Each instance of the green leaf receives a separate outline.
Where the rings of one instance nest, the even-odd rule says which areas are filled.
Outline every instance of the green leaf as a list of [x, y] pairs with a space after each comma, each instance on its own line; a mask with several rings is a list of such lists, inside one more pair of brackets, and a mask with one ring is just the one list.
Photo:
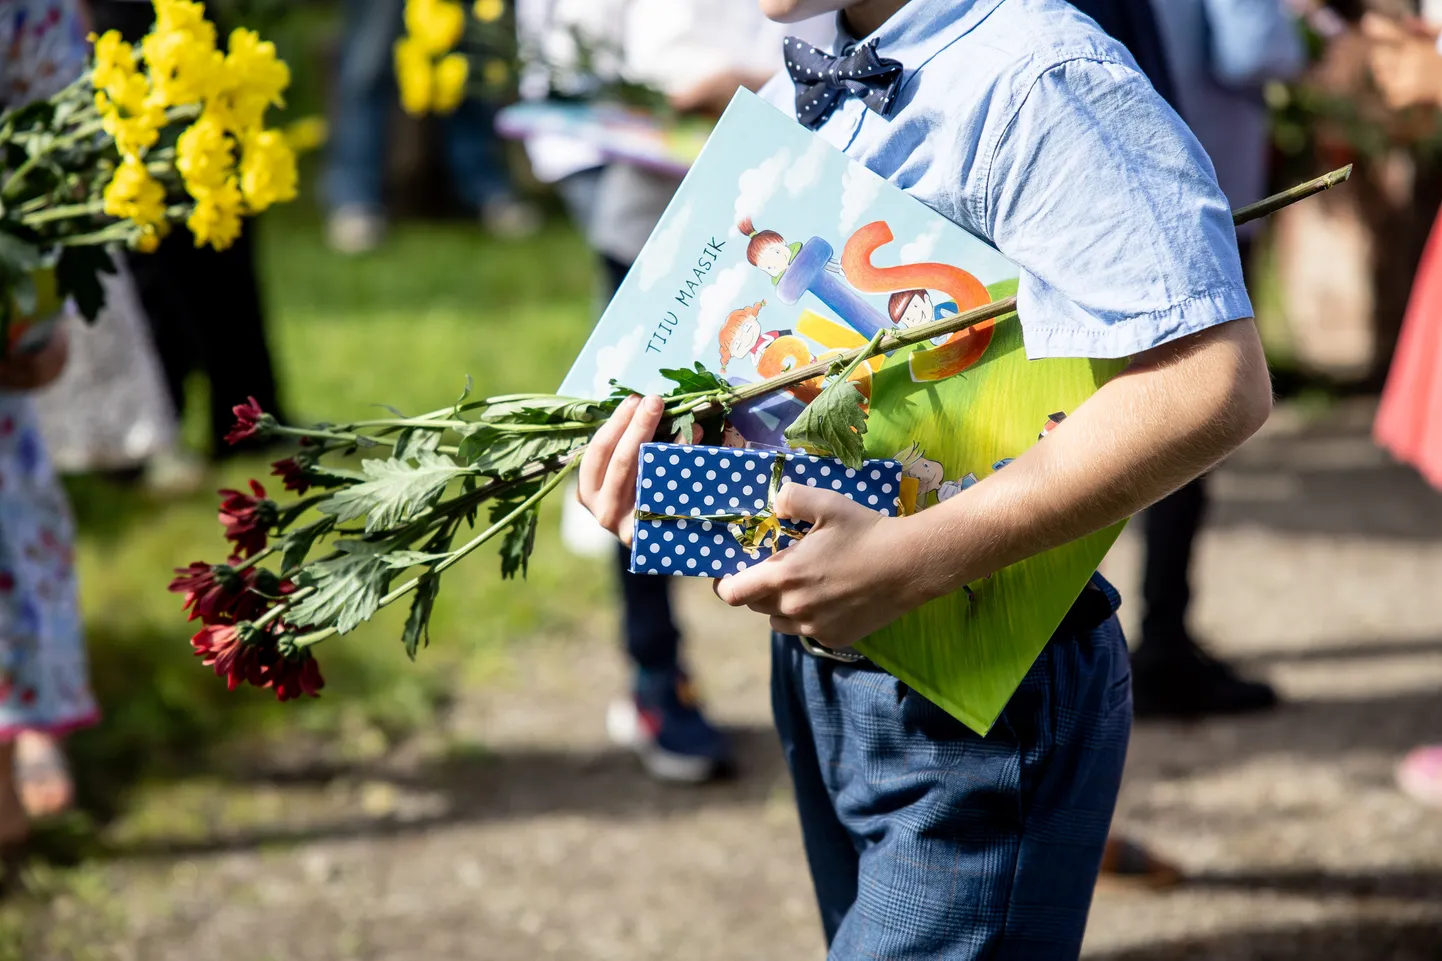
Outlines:
[[586, 442], [592, 432], [589, 428], [578, 428], [537, 431], [508, 431], [492, 426], [484, 426], [466, 436], [460, 444], [460, 458], [482, 475], [505, 478], [511, 476], [533, 463], [543, 462], [565, 453]]
[[458, 406], [462, 404], [469, 398], [473, 391], [474, 387], [474, 383], [471, 375], [467, 374], [465, 380], [463, 391], [457, 399], [455, 404]]
[[605, 418], [607, 411], [604, 405], [589, 401], [579, 401], [573, 398], [555, 397], [546, 397], [504, 401], [490, 405], [481, 412], [480, 419], [487, 423], [537, 424], [573, 422], [596, 423]]
[[42, 258], [38, 248], [0, 229], [0, 276], [13, 277], [25, 275], [41, 266]]
[[302, 569], [294, 579], [300, 588], [314, 588], [313, 593], [299, 601], [291, 609], [289, 618], [296, 626], [316, 629], [334, 627], [343, 635], [370, 618], [378, 610], [380, 600], [386, 592], [393, 572], [385, 562], [381, 546], [354, 541], [342, 541], [334, 545], [343, 552], [339, 557], [314, 563]]
[[281, 569], [284, 573], [301, 567], [315, 542], [334, 528], [335, 518], [327, 517], [291, 531], [285, 535]]
[[104, 246], [65, 246], [56, 267], [56, 281], [60, 296], [73, 298], [78, 309], [87, 321], [94, 322], [105, 303], [105, 291], [101, 281], [101, 274], [115, 274], [115, 266]]
[[837, 380], [825, 388], [817, 398], [811, 402], [783, 434], [787, 442], [812, 454], [835, 457], [850, 468], [860, 468], [864, 457], [864, 436], [867, 427], [862, 395], [851, 380]]
[[440, 444], [443, 431], [439, 429], [407, 428], [399, 434], [392, 456], [393, 459], [403, 461], [417, 459], [423, 454], [435, 453]]
[[717, 391], [728, 392], [732, 389], [729, 384], [718, 375], [708, 370], [699, 362], [695, 362], [694, 370], [685, 368], [675, 369], [662, 369], [658, 372], [667, 379], [675, 382], [678, 386], [671, 391], [672, 395]]
[[[537, 527], [538, 511], [533, 507], [523, 512], [503, 534], [500, 545], [501, 569], [503, 579], [514, 578], [519, 571], [523, 579], [527, 574], [529, 558], [533, 552]], [[498, 519], [493, 509], [493, 522]]]
[[343, 522], [365, 516], [367, 533], [384, 530], [415, 518], [435, 503], [451, 480], [466, 472], [450, 458], [436, 453], [421, 453], [413, 466], [409, 461], [376, 458], [365, 462], [361, 467], [370, 480], [338, 491], [317, 508]]
[[420, 645], [429, 646], [429, 624], [433, 609], [440, 587], [440, 576], [430, 573], [424, 573], [420, 578], [403, 630], [402, 638], [408, 658], [415, 661]]
[[671, 423], [670, 433], [675, 442], [683, 444], [691, 444], [693, 437], [693, 428], [696, 422], [695, 413], [686, 413], [674, 418]]
[[384, 555], [385, 562], [393, 570], [401, 570], [422, 565], [433, 564], [446, 560], [450, 557], [450, 553], [432, 553], [413, 551], [394, 551]]

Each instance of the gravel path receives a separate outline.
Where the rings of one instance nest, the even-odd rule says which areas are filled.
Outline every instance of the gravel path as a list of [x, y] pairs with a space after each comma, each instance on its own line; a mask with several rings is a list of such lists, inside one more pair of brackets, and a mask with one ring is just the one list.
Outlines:
[[[194, 832], [192, 842], [137, 843], [132, 855], [98, 869], [102, 885], [115, 893], [103, 956], [148, 961], [307, 961], [323, 959], [777, 959], [820, 958], [822, 951], [784, 772], [769, 728], [763, 624], [714, 603], [705, 584], [690, 583], [683, 599], [698, 673], [716, 716], [734, 729], [744, 773], [733, 783], [692, 790], [658, 788], [605, 742], [600, 719], [623, 677], [604, 622], [591, 639], [557, 639], [528, 645], [508, 679], [464, 699], [451, 720], [454, 735], [485, 747], [444, 756], [422, 744], [371, 769], [304, 772], [227, 786], [231, 806], [253, 822], [254, 831]], [[1394, 791], [1391, 769], [1414, 741], [1442, 737], [1442, 499], [1377, 453], [1366, 439], [1367, 406], [1347, 406], [1312, 424], [1286, 411], [1215, 478], [1219, 503], [1200, 554], [1198, 628], [1221, 651], [1278, 683], [1289, 703], [1271, 716], [1188, 725], [1150, 724], [1137, 728], [1118, 824], [1185, 866], [1188, 882], [1163, 892], [1102, 888], [1097, 897], [1086, 952], [1097, 961], [1436, 959], [1442, 956], [1442, 813], [1421, 810]], [[1105, 567], [1128, 594], [1136, 583], [1136, 544], [1127, 537]], [[191, 816], [177, 800], [176, 823]]]

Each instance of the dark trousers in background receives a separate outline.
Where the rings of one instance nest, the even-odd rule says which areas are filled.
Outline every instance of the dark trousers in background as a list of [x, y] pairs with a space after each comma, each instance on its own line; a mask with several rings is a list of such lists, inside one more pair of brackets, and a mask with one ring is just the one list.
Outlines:
[[[230, 409], [253, 396], [264, 410], [284, 419], [277, 402], [275, 379], [264, 329], [264, 314], [257, 274], [253, 236], [256, 225], [251, 220], [237, 242], [226, 251], [195, 247], [191, 233], [178, 226], [153, 254], [129, 253], [127, 261], [152, 330], [171, 398], [178, 412], [184, 409], [184, 383], [191, 371], [203, 372], [210, 382], [210, 425], [217, 454], [228, 454], [222, 439], [235, 420]], [[152, 4], [120, 0], [92, 0], [89, 4], [96, 33], [117, 29], [128, 42], [136, 42], [148, 32], [153, 22]]]
[[202, 371], [210, 383], [209, 424], [218, 456], [229, 452], [221, 440], [234, 423], [232, 408], [253, 396], [264, 410], [284, 419], [278, 403], [274, 371], [264, 329], [264, 315], [256, 269], [253, 236], [257, 224], [250, 222], [234, 245], [223, 251], [195, 247], [189, 231], [175, 230], [153, 254], [132, 254], [127, 258], [161, 358], [168, 390], [177, 411], [184, 410], [186, 378], [193, 371]]
[[[680, 634], [675, 622], [670, 600], [671, 577], [633, 574], [629, 572], [630, 550], [623, 545], [618, 545], [618, 572], [622, 591], [623, 627], [627, 653], [637, 668], [649, 671], [670, 671], [678, 667]], [[611, 293], [617, 290], [628, 272], [629, 265], [602, 255], [605, 277]]]

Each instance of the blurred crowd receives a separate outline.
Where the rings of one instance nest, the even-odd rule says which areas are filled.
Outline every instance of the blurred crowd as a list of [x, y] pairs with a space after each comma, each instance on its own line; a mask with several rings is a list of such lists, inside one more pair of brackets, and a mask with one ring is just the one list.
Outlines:
[[[72, 802], [73, 788], [60, 738], [99, 719], [88, 685], [72, 560], [75, 535], [58, 474], [99, 473], [168, 497], [205, 483], [206, 462], [250, 452], [221, 444], [235, 406], [251, 398], [283, 420], [286, 408], [267, 341], [265, 298], [256, 264], [263, 224], [224, 252], [198, 248], [181, 228], [150, 254], [117, 254], [104, 317], [93, 327], [67, 323], [42, 351], [0, 361], [0, 849], [22, 844], [31, 820], [56, 814]], [[1302, 165], [1320, 169], [1373, 148], [1358, 130], [1383, 131], [1382, 150], [1412, 152], [1416, 187], [1403, 204], [1416, 211], [1442, 104], [1442, 2], [1286, 0], [1074, 0], [1122, 43], [1209, 151], [1222, 188], [1236, 207], [1255, 201]], [[605, 299], [622, 281], [680, 183], [675, 177], [607, 159], [591, 146], [559, 136], [529, 140], [522, 165], [495, 133], [496, 101], [473, 95], [454, 114], [431, 120], [453, 210], [495, 238], [522, 238], [538, 230], [552, 196], [594, 251]], [[782, 27], [765, 20], [751, 0], [515, 0], [521, 48], [562, 49], [584, 34], [615, 53], [604, 69], [663, 94], [677, 113], [716, 116], [738, 88], [757, 89], [782, 67], [780, 40], [791, 33], [824, 47], [835, 33], [830, 18]], [[338, 54], [328, 66], [330, 133], [318, 184], [327, 241], [338, 257], [370, 254], [386, 244], [392, 151], [418, 128], [399, 111], [391, 48], [403, 30], [403, 0], [339, 0]], [[1191, 555], [1208, 504], [1205, 477], [1147, 511], [1143, 630], [1132, 646], [1136, 711], [1140, 717], [1195, 717], [1271, 709], [1279, 695], [1213, 655], [1189, 629]], [[731, 748], [696, 697], [669, 597], [670, 580], [628, 575], [626, 554], [605, 541], [600, 550], [614, 558], [623, 610], [622, 638], [634, 679], [604, 720], [613, 738], [635, 750], [648, 773], [665, 781], [702, 782], [723, 775], [732, 766]], [[6, 107], [51, 93], [83, 69], [90, 33], [114, 29], [133, 41], [148, 31], [153, 11], [145, 0], [0, 0], [0, 99]], [[1442, 488], [1442, 445], [1429, 415], [1442, 334], [1442, 239], [1434, 239], [1421, 262], [1376, 428], [1379, 441]], [[1398, 780], [1418, 800], [1442, 807], [1442, 748], [1421, 748], [1405, 761]], [[1108, 849], [1107, 871], [1165, 879], [1173, 869], [1119, 835]], [[590, 88], [572, 75], [565, 85], [544, 74], [521, 84], [519, 96], [581, 100]], [[179, 425], [202, 395], [211, 448], [203, 454], [183, 445]], [[1261, 237], [1250, 229], [1241, 238], [1248, 268], [1259, 267]], [[213, 17], [244, 17], [244, 5], [220, 4]]]

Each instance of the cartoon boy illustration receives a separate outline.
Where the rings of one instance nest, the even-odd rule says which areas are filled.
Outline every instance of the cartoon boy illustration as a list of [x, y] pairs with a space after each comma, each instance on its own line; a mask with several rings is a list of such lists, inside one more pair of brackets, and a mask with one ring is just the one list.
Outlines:
[[917, 510], [923, 509], [927, 504], [928, 494], [939, 490], [943, 482], [943, 467], [939, 462], [926, 458], [918, 443], [914, 443], [909, 447], [899, 452], [894, 458], [903, 466], [903, 478], [913, 478], [917, 484], [915, 504]]
[[968, 489], [977, 483], [978, 479], [974, 472], [969, 472], [958, 480], [942, 482], [938, 490], [938, 503], [944, 502]]
[[790, 335], [791, 330], [777, 330], [764, 332], [759, 321], [759, 313], [767, 302], [763, 300], [749, 307], [733, 311], [722, 326], [719, 337], [720, 347], [721, 371], [725, 372], [732, 358], [749, 356], [754, 364], [769, 346], [780, 337]]
[[[914, 289], [895, 292], [889, 299], [889, 315], [893, 323], [900, 328], [909, 329], [946, 317], [958, 315], [959, 307], [953, 300], [935, 304], [926, 290]], [[945, 334], [931, 339], [934, 345], [945, 343], [951, 335]]]
[[723, 423], [722, 440], [722, 446], [729, 448], [745, 449], [749, 443], [738, 429], [728, 420]]

